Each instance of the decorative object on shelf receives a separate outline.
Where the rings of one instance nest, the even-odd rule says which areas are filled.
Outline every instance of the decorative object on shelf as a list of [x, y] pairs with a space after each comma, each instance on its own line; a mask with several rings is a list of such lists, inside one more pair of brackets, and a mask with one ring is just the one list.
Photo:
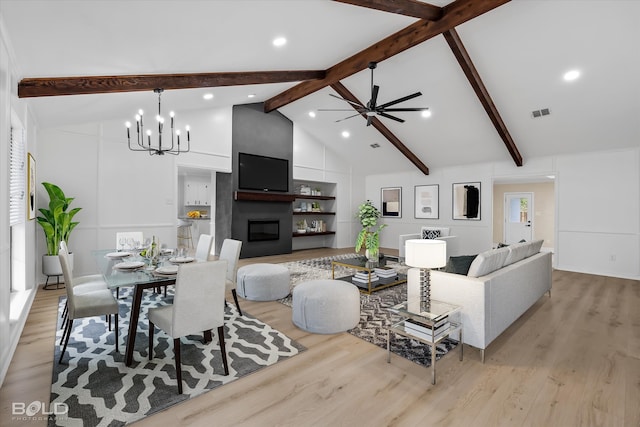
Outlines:
[[[419, 286], [419, 298], [421, 306], [421, 311], [429, 311], [430, 307], [430, 273], [429, 269], [445, 267], [446, 263], [446, 241], [440, 240], [416, 239], [411, 239], [406, 241], [405, 251], [406, 255], [405, 262], [408, 266], [416, 268], [409, 270], [408, 279], [408, 301], [415, 290], [416, 284]], [[417, 284], [415, 278], [417, 269], [418, 269], [419, 279]]]
[[[128, 145], [131, 151], [145, 151], [152, 155], [163, 155], [166, 153], [176, 155], [190, 151], [190, 129], [188, 125], [185, 127], [187, 135], [187, 140], [186, 149], [181, 145], [180, 136], [180, 129], [176, 130], [174, 126], [174, 111], [169, 112], [170, 122], [171, 142], [170, 146], [167, 144], [163, 145], [164, 118], [161, 112], [161, 95], [164, 90], [163, 88], [154, 89], [154, 93], [158, 93], [158, 112], [156, 119], [158, 126], [158, 134], [157, 145], [152, 145], [151, 140], [152, 131], [149, 129], [144, 133], [143, 110], [139, 110], [136, 116], [136, 123], [137, 143], [132, 145], [130, 137], [130, 132], [131, 122], [126, 121]], [[147, 139], [145, 144], [145, 135]]]
[[391, 188], [381, 188], [381, 195], [382, 217], [392, 217], [399, 218], [402, 216], [401, 211], [402, 206], [401, 193], [401, 187], [395, 187]]
[[416, 185], [414, 191], [414, 217], [418, 219], [439, 219], [439, 185], [435, 184], [436, 185]]
[[306, 220], [300, 220], [296, 222], [297, 228], [297, 233], [306, 233], [306, 228], [307, 228], [306, 224]]
[[365, 247], [368, 260], [372, 262], [378, 262], [379, 254], [379, 233], [387, 224], [380, 224], [377, 229], [373, 230], [377, 225], [378, 219], [382, 216], [380, 211], [374, 206], [370, 200], [368, 200], [359, 206], [356, 216], [360, 221], [362, 228], [357, 237], [355, 248], [356, 252], [359, 252], [363, 246]]
[[453, 183], [453, 193], [452, 197], [453, 201], [453, 208], [452, 215], [453, 219], [475, 220], [479, 221], [481, 218], [480, 204], [481, 200], [481, 182], [469, 182], [465, 183]]

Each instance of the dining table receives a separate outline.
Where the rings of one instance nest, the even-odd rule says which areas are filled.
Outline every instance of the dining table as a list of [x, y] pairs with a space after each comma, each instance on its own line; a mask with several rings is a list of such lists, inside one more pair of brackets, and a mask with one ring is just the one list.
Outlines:
[[169, 253], [160, 256], [158, 265], [152, 265], [150, 260], [140, 255], [140, 251], [133, 250], [129, 251], [117, 251], [113, 249], [92, 250], [92, 255], [100, 272], [103, 276], [109, 288], [117, 291], [124, 287], [133, 287], [133, 298], [131, 305], [128, 334], [125, 349], [125, 365], [131, 366], [133, 359], [133, 354], [144, 290], [163, 287], [175, 284], [177, 273], [175, 266], [185, 262], [195, 262], [194, 258], [185, 256], [181, 257], [174, 257]]

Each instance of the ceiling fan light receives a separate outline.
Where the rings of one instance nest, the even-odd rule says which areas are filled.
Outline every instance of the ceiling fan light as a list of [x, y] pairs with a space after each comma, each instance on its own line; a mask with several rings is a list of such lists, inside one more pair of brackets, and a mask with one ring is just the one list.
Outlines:
[[421, 116], [424, 118], [428, 118], [431, 117], [432, 114], [430, 110], [426, 109], [421, 112]]

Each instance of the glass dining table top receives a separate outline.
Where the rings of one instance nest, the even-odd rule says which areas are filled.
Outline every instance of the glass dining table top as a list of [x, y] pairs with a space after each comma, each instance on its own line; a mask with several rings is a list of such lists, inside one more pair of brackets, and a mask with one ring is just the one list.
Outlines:
[[[139, 255], [138, 251], [125, 251], [131, 254], [127, 256], [116, 255], [116, 251], [111, 248], [106, 250], [94, 250], [92, 253], [100, 274], [103, 274], [105, 280], [110, 288], [116, 288], [144, 284], [161, 283], [170, 280], [175, 280], [176, 275], [162, 275], [155, 273], [156, 267], [149, 265], [149, 260]], [[117, 265], [121, 263], [134, 263], [141, 264], [140, 268], [118, 268]], [[161, 263], [169, 264], [168, 260], [170, 256], [165, 256], [161, 258]], [[131, 266], [134, 264], [126, 264]]]

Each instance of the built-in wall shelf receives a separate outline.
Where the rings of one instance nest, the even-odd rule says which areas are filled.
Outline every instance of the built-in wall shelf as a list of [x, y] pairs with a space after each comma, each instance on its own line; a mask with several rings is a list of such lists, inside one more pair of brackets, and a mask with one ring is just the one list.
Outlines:
[[295, 200], [295, 194], [281, 193], [257, 192], [235, 191], [234, 196], [234, 200], [239, 201], [252, 201], [275, 202], [283, 202], [290, 203]]
[[297, 212], [295, 212], [294, 210], [293, 215], [308, 215], [312, 216], [325, 215], [334, 215], [337, 213], [333, 212], [316, 212], [310, 211], [312, 212], [307, 211], [301, 212], [303, 211]]
[[303, 233], [293, 232], [292, 237], [309, 237], [313, 236], [330, 235], [334, 235], [336, 231], [328, 231], [324, 232], [309, 232]]
[[331, 196], [323, 196], [309, 195], [295, 194], [295, 199], [300, 199], [319, 200], [335, 200], [336, 198], [337, 197]]

